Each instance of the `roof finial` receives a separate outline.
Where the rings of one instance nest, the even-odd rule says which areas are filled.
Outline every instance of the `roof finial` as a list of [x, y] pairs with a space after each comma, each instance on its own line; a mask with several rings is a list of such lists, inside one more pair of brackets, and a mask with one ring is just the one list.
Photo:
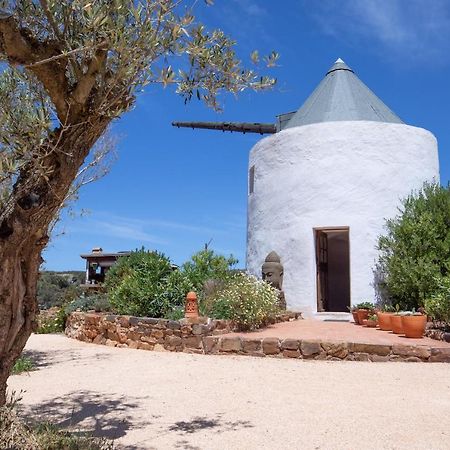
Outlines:
[[340, 57], [335, 61], [335, 65], [337, 63], [341, 63], [345, 64], [345, 63]]

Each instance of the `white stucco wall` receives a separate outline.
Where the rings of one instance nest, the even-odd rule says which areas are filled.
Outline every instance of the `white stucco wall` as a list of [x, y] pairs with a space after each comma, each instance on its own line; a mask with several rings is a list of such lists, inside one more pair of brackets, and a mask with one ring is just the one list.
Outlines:
[[377, 238], [384, 230], [384, 219], [396, 216], [400, 201], [414, 189], [420, 188], [425, 180], [439, 179], [439, 167], [436, 137], [426, 130], [401, 124], [359, 121], [355, 122], [327, 122], [288, 129], [261, 140], [255, 145], [250, 154], [249, 168], [255, 166], [254, 192], [248, 197], [248, 223], [247, 268], [251, 273], [260, 276], [261, 266], [267, 254], [274, 249], [279, 254], [284, 265], [284, 290], [289, 308], [311, 313], [317, 312], [315, 248], [313, 228], [318, 227], [336, 227], [349, 226], [350, 232], [351, 304], [374, 299], [373, 278], [372, 270], [377, 254], [376, 247]]

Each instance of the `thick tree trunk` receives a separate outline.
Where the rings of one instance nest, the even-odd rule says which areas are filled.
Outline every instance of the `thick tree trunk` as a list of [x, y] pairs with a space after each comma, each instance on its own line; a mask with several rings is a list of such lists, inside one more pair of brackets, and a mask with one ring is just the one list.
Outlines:
[[38, 310], [36, 295], [39, 270], [42, 260], [41, 254], [47, 243], [49, 226], [60, 209], [80, 166], [94, 144], [103, 133], [111, 120], [106, 117], [91, 117], [88, 124], [74, 126], [55, 135], [51, 144], [57, 149], [46, 163], [47, 167], [53, 168], [51, 176], [44, 179], [33, 176], [33, 168], [24, 171], [18, 179], [13, 193], [15, 201], [9, 204], [6, 217], [0, 224], [0, 406], [6, 402], [7, 379], [16, 360], [20, 355], [30, 335], [36, 326], [36, 317]]
[[6, 393], [7, 381], [16, 360], [20, 355], [31, 333], [35, 327], [35, 321], [37, 312], [36, 289], [38, 274], [41, 258], [40, 254], [41, 248], [35, 246], [27, 251], [23, 249], [15, 254], [9, 255], [2, 259], [2, 266], [0, 282], [0, 295], [2, 300], [0, 306], [0, 406], [6, 402]]

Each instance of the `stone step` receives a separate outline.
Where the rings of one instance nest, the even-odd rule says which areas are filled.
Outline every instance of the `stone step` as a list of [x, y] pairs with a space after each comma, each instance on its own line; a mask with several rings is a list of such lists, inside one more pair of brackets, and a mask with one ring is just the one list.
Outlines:
[[342, 312], [318, 312], [312, 314], [312, 318], [316, 319], [317, 320], [328, 321], [345, 322], [349, 322], [353, 320], [352, 316], [350, 313]]

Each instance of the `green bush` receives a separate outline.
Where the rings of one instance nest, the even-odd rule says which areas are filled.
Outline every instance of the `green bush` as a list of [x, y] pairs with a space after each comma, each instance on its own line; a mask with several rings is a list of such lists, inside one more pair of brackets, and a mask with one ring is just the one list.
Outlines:
[[425, 310], [428, 315], [432, 317], [434, 321], [444, 322], [450, 326], [450, 277], [438, 279], [439, 285], [439, 290], [433, 294], [427, 299], [425, 301]]
[[231, 255], [227, 257], [217, 254], [213, 250], [205, 249], [194, 254], [191, 258], [191, 260], [186, 262], [182, 265], [181, 270], [190, 281], [193, 289], [200, 297], [203, 293], [206, 283], [210, 280], [227, 280], [233, 273], [233, 268], [239, 261]]
[[440, 279], [450, 276], [450, 187], [444, 188], [437, 184], [427, 184], [418, 192], [412, 194], [404, 200], [400, 215], [393, 219], [386, 222], [387, 234], [379, 238], [378, 246], [380, 253], [376, 271], [376, 281], [378, 289], [384, 297], [380, 303], [399, 304], [402, 309], [407, 310], [416, 309], [423, 306], [426, 299], [431, 299], [440, 289]]
[[258, 328], [266, 324], [269, 320], [275, 316], [278, 311], [277, 305], [278, 297], [278, 291], [270, 286], [269, 284], [254, 277], [243, 273], [237, 273], [230, 278], [226, 283], [223, 289], [219, 290], [211, 301], [211, 308], [209, 312], [212, 317], [219, 319], [228, 319], [233, 320], [239, 330], [249, 330]]
[[142, 249], [131, 253], [129, 256], [119, 258], [116, 264], [108, 271], [105, 282], [105, 286], [113, 309], [116, 313], [140, 316], [165, 317], [175, 308], [183, 305], [186, 294], [192, 288], [189, 280], [181, 273], [174, 271], [170, 260], [161, 253], [147, 251]]
[[40, 273], [37, 288], [37, 296], [39, 307], [42, 309], [47, 309], [51, 307], [58, 306], [58, 307], [76, 298], [81, 292], [80, 287], [79, 287], [85, 276], [84, 272], [67, 272], [59, 273], [48, 271], [44, 271]]
[[67, 317], [64, 307], [62, 307], [57, 310], [56, 314], [44, 315], [43, 313], [38, 317], [38, 321], [39, 325], [36, 331], [35, 330], [36, 334], [48, 334], [59, 333], [64, 332], [66, 319]]
[[24, 372], [28, 372], [34, 369], [34, 365], [32, 360], [28, 357], [21, 355], [16, 361], [14, 365], [12, 370], [12, 374], [16, 375]]
[[111, 305], [109, 299], [107, 295], [103, 293], [87, 293], [83, 292], [79, 297], [75, 299], [63, 306], [66, 316], [75, 311], [84, 311], [107, 312], [111, 311]]

